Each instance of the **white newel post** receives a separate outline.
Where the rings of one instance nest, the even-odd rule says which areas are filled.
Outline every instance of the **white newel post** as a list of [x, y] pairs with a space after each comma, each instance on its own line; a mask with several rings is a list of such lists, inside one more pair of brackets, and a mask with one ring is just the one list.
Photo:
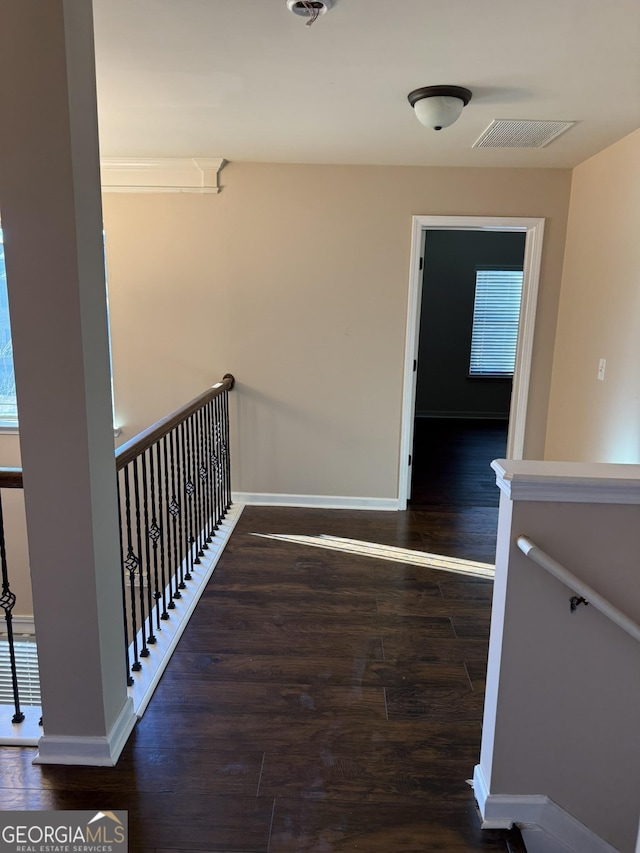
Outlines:
[[92, 4], [87, 0], [3, 0], [0, 10], [0, 212], [4, 234], [13, 341], [35, 620], [41, 678], [44, 724], [37, 762], [113, 765], [136, 721], [125, 685], [120, 565], [105, 293], [93, 37]]

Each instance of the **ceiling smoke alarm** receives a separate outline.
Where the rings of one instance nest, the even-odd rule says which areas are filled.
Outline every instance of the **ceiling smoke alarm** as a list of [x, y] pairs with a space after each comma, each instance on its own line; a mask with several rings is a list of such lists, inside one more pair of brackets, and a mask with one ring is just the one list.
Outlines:
[[334, 4], [334, 0], [287, 0], [287, 8], [293, 13], [301, 17], [307, 18], [311, 21], [324, 14], [332, 8]]

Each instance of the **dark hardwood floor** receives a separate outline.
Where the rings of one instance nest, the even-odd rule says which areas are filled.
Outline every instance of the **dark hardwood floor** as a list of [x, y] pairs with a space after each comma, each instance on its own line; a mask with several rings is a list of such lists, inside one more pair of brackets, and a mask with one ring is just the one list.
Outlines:
[[481, 830], [469, 780], [478, 761], [492, 582], [396, 562], [257, 537], [252, 533], [331, 535], [485, 561], [493, 559], [497, 508], [445, 505], [394, 513], [246, 508], [213, 577], [144, 716], [115, 769], [32, 766], [33, 749], [0, 748], [0, 809], [128, 809], [132, 850], [309, 853], [414, 853], [507, 851], [508, 833]]
[[416, 418], [414, 428], [414, 440], [412, 474], [412, 504], [423, 506], [498, 506], [499, 494], [495, 481], [495, 474], [490, 467], [491, 460], [506, 457], [507, 421], [472, 419]]

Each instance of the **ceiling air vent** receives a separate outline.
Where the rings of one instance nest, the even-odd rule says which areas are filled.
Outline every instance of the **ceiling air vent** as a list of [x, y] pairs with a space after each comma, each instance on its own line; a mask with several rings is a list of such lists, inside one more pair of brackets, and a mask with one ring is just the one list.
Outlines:
[[510, 148], [540, 148], [544, 147], [576, 123], [568, 121], [518, 120], [499, 120], [495, 119], [475, 142], [473, 147]]

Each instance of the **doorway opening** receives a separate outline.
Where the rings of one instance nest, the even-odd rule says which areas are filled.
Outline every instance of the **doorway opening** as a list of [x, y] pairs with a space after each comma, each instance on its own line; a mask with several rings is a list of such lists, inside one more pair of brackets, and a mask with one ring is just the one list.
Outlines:
[[[479, 217], [439, 217], [417, 216], [413, 218], [413, 234], [405, 358], [399, 492], [399, 509], [405, 509], [412, 490], [414, 428], [416, 414], [446, 416], [424, 418], [432, 423], [424, 425], [419, 417], [419, 429], [430, 427], [431, 455], [441, 462], [444, 453], [461, 453], [453, 446], [463, 438], [465, 416], [479, 410], [483, 416], [475, 420], [487, 423], [476, 423], [476, 440], [498, 451], [491, 457], [523, 458], [526, 428], [526, 412], [544, 223], [544, 219]], [[460, 380], [460, 385], [471, 386], [471, 403], [455, 402], [451, 387], [432, 405], [418, 397], [418, 376], [431, 378], [425, 383], [432, 391], [425, 399], [435, 401], [434, 388], [445, 385], [447, 371], [439, 364], [419, 366], [420, 325], [431, 330], [427, 334], [448, 335], [441, 318], [450, 313], [464, 314], [462, 299], [445, 309], [437, 301], [430, 305], [427, 289], [423, 306], [423, 268], [428, 268], [431, 256], [438, 265], [438, 244], [451, 245], [459, 233], [468, 231], [503, 233], [513, 237], [512, 253], [519, 251], [522, 264], [522, 277], [513, 383], [471, 377], [472, 369]], [[495, 261], [485, 256], [486, 263], [478, 259], [477, 268], [495, 266]], [[511, 254], [511, 262], [503, 261], [504, 268], [518, 266]], [[482, 384], [485, 389], [484, 403], [478, 403]], [[448, 431], [437, 420], [450, 420]], [[474, 496], [469, 492], [466, 500], [473, 502]], [[451, 446], [441, 445], [444, 436]], [[487, 488], [493, 488], [490, 473]], [[436, 232], [448, 232], [439, 239]], [[469, 350], [470, 340], [462, 344]], [[524, 238], [524, 254], [522, 258], [522, 238]], [[457, 421], [457, 429], [453, 429], [452, 421]], [[417, 436], [421, 444], [425, 437]], [[443, 470], [441, 476], [451, 476]], [[433, 234], [430, 243], [427, 234]]]
[[525, 234], [521, 232], [453, 230], [426, 230], [421, 310], [416, 377], [416, 395], [410, 502], [412, 506], [498, 506], [498, 493], [490, 466], [492, 459], [505, 457], [512, 382], [516, 351], [524, 256]]

